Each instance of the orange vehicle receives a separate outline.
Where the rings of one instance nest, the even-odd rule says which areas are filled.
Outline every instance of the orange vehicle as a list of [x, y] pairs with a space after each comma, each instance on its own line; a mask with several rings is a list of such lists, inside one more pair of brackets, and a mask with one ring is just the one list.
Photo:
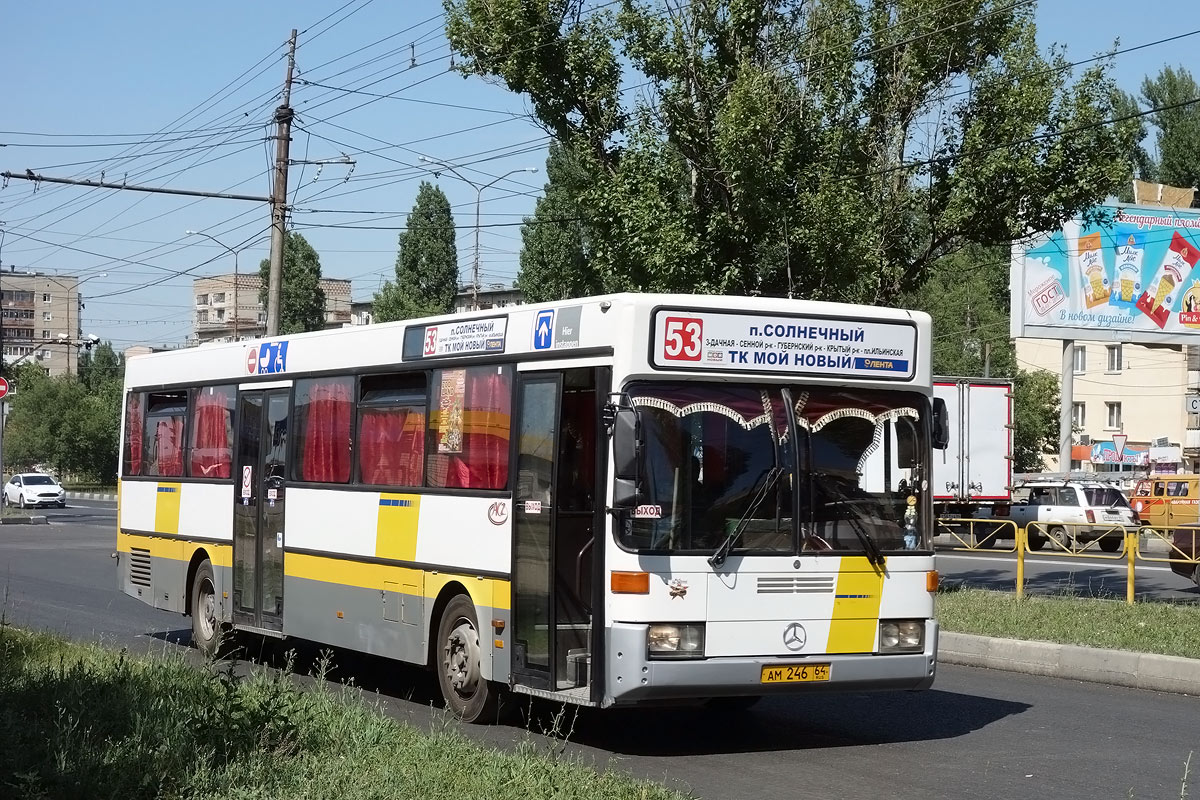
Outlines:
[[1191, 474], [1153, 476], [1138, 482], [1131, 503], [1143, 524], [1156, 528], [1171, 529], [1177, 526], [1200, 521], [1200, 475]]

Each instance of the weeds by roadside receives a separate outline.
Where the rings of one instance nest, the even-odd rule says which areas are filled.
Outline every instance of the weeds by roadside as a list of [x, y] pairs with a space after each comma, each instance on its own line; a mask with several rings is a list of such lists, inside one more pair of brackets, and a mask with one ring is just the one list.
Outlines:
[[145, 658], [0, 626], [0, 796], [26, 798], [265, 798], [478, 798], [681, 798], [665, 787], [578, 764], [531, 739], [512, 753], [486, 749], [468, 740], [447, 722], [428, 734], [384, 717], [349, 686], [330, 688], [322, 678], [329, 665], [318, 662], [315, 686], [301, 690], [285, 671], [255, 670], [242, 677], [233, 662], [213, 662], [199, 670], [178, 653]]

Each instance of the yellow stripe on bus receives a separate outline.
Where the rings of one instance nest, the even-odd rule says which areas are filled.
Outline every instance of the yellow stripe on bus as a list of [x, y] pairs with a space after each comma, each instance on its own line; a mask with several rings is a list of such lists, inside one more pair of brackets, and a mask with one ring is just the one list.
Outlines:
[[420, 495], [406, 494], [381, 493], [379, 501], [375, 555], [380, 558], [407, 561], [416, 561], [416, 556]]
[[827, 652], [832, 653], [862, 653], [873, 651], [877, 631], [883, 584], [883, 572], [864, 557], [843, 557], [837, 582]]
[[176, 535], [179, 530], [180, 502], [182, 484], [178, 483], [161, 483], [157, 483], [155, 514], [155, 532]]
[[467, 589], [476, 605], [496, 609], [509, 609], [511, 604], [509, 583], [507, 579], [486, 578], [439, 571], [435, 572], [394, 565], [360, 562], [334, 556], [322, 556], [294, 553], [285, 553], [285, 576], [382, 591], [385, 583], [423, 586], [425, 598], [436, 598], [441, 589], [452, 580], [462, 583]]
[[192, 554], [199, 549], [205, 550], [214, 566], [232, 566], [232, 544], [226, 544], [210, 542], [196, 542], [183, 539], [157, 536], [150, 534], [137, 534], [117, 532], [117, 551], [128, 552], [134, 548], [148, 550], [152, 558], [164, 558], [185, 562], [190, 561]]

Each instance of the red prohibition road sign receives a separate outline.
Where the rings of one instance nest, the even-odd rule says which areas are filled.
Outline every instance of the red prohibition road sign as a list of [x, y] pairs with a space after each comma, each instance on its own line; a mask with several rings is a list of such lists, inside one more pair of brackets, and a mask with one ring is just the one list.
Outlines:
[[247, 360], [246, 364], [249, 375], [257, 374], [259, 368], [258, 359], [258, 347], [253, 347], [247, 350]]
[[0, 378], [0, 398], [6, 397], [9, 393], [10, 387], [8, 382], [5, 378]]

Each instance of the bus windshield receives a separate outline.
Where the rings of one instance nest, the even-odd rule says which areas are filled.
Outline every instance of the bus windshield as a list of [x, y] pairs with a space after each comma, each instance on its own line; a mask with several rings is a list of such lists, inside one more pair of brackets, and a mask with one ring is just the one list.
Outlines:
[[832, 553], [839, 555], [869, 553], [872, 543], [884, 552], [930, 548], [926, 527], [919, 522], [930, 512], [919, 488], [927, 473], [924, 456], [927, 440], [921, 411], [929, 401], [915, 393], [796, 386], [786, 387], [698, 383], [641, 383], [629, 387], [629, 395], [640, 413], [645, 444], [644, 502], [619, 538], [630, 549], [661, 552], [711, 552], [739, 530], [732, 554]]

